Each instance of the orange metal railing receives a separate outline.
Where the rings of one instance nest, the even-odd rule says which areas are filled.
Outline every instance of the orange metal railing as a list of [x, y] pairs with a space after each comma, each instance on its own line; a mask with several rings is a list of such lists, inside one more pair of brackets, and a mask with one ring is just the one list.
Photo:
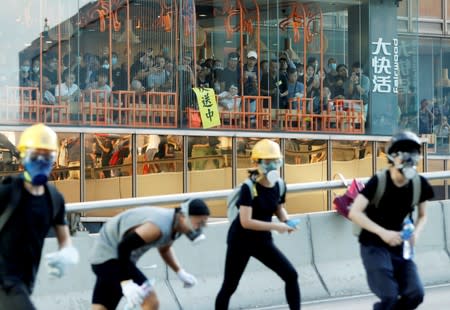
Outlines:
[[[113, 125], [148, 128], [179, 128], [179, 113], [177, 93], [171, 92], [147, 92], [140, 95], [133, 91], [118, 91], [108, 92], [104, 90], [91, 90], [86, 92], [80, 97], [78, 110], [71, 111], [69, 105], [74, 104], [63, 102], [53, 105], [43, 103], [39, 89], [35, 87], [6, 87], [0, 111], [0, 120], [5, 123], [33, 123], [39, 121], [51, 124], [61, 124], [109, 126]], [[362, 100], [352, 100], [342, 99], [329, 101], [327, 105], [318, 110], [314, 110], [314, 100], [310, 98], [297, 98], [289, 99], [288, 109], [272, 109], [270, 96], [237, 96], [235, 100], [235, 107], [231, 110], [222, 109], [219, 111], [221, 123], [216, 129], [233, 130], [257, 130], [270, 131], [274, 129], [292, 132], [327, 132], [365, 134], [364, 104]], [[194, 108], [188, 108], [183, 112], [187, 122], [187, 128], [201, 128], [201, 119], [199, 110]]]
[[40, 99], [40, 95], [39, 88], [35, 87], [17, 87], [8, 86], [6, 89], [6, 101], [5, 108], [1, 110], [0, 114], [2, 119], [6, 122], [11, 123], [17, 122], [28, 123], [34, 122], [38, 119], [39, 115], [39, 109], [38, 102]]
[[178, 110], [176, 102], [176, 93], [154, 92], [148, 92], [141, 94], [137, 94], [133, 91], [114, 91], [110, 94], [103, 90], [92, 90], [83, 99], [80, 103], [81, 107], [83, 124], [98, 125], [103, 125], [107, 126], [112, 124], [148, 128], [152, 127], [161, 128], [177, 128], [177, 114]]
[[285, 131], [320, 131], [346, 133], [364, 133], [364, 108], [362, 100], [331, 100], [327, 103], [326, 108], [319, 111], [314, 111], [314, 100], [311, 98], [294, 98], [289, 100], [289, 107], [285, 114]]
[[[229, 129], [236, 130], [240, 129], [244, 130], [249, 129], [255, 129], [269, 131], [272, 129], [272, 118], [271, 97], [267, 96], [238, 96], [233, 100], [235, 100], [235, 104], [233, 110], [223, 110], [219, 111], [221, 123], [217, 128], [224, 129]], [[187, 120], [187, 127], [192, 128], [201, 128], [201, 122], [199, 110], [190, 107], [186, 109], [185, 113]], [[219, 102], [219, 98], [216, 97], [216, 102]], [[236, 103], [240, 101], [239, 105]]]

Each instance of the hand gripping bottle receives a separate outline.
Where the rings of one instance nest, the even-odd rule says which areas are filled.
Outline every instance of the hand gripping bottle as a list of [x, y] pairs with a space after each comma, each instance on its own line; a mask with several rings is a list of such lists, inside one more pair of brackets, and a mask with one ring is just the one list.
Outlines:
[[403, 227], [401, 234], [403, 241], [403, 258], [407, 260], [412, 259], [414, 256], [414, 250], [412, 244], [411, 246], [410, 238], [411, 238], [414, 231], [414, 225], [411, 220], [412, 219], [408, 218], [404, 220]]

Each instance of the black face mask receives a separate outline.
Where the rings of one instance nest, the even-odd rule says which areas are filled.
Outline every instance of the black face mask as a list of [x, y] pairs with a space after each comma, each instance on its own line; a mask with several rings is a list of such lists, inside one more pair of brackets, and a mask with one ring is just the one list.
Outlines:
[[201, 228], [196, 230], [191, 230], [187, 233], [185, 234], [188, 239], [195, 244], [205, 239], [206, 238], [204, 234], [203, 235], [202, 230]]
[[183, 203], [181, 206], [181, 211], [185, 217], [186, 223], [189, 228], [189, 231], [185, 233], [186, 237], [192, 242], [195, 244], [205, 239], [206, 239], [206, 237], [202, 232], [202, 228], [194, 229], [190, 220], [189, 213], [189, 208], [188, 201], [187, 203]]

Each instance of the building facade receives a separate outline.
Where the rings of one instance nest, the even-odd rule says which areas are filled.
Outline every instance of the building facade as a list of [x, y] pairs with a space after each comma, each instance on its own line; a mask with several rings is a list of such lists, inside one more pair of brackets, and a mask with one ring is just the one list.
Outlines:
[[[412, 129], [428, 141], [423, 170], [446, 168], [450, 130], [447, 119], [450, 112], [448, 68], [450, 64], [449, 0], [418, 1], [394, 0], [329, 1], [209, 0], [101, 0], [95, 1], [19, 0], [7, 6], [2, 12], [0, 37], [5, 44], [0, 53], [0, 151], [3, 176], [21, 171], [14, 146], [22, 129], [31, 123], [44, 122], [55, 128], [60, 137], [60, 151], [52, 179], [71, 202], [200, 191], [231, 188], [244, 179], [250, 166], [249, 151], [254, 142], [263, 137], [273, 138], [281, 143], [285, 157], [282, 173], [289, 183], [330, 180], [339, 172], [349, 178], [367, 176], [385, 165], [384, 144], [388, 136], [399, 129]], [[287, 203], [291, 213], [330, 209], [331, 193], [325, 191], [291, 195]], [[214, 212], [218, 215], [225, 213], [223, 203], [217, 202]], [[312, 202], [309, 206], [301, 205], [305, 198]], [[434, 154], [439, 156], [435, 161], [428, 159]]]

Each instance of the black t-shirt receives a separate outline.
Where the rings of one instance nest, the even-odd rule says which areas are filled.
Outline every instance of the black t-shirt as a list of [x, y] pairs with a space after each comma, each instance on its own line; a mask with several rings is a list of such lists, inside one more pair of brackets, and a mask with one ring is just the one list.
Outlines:
[[113, 88], [112, 90], [114, 91], [119, 90], [126, 90], [127, 88], [127, 75], [126, 71], [119, 67], [117, 68], [113, 68], [112, 72]]
[[20, 202], [5, 225], [0, 235], [0, 283], [4, 281], [21, 282], [25, 283], [30, 290], [32, 289], [41, 258], [43, 244], [50, 228], [56, 225], [66, 225], [65, 216], [64, 200], [61, 195], [60, 201], [62, 205], [53, 207], [58, 208], [58, 212], [54, 219], [50, 195], [47, 193], [40, 196], [33, 196], [27, 190], [23, 189]]
[[238, 69], [234, 70], [235, 71], [231, 70], [228, 67], [224, 69], [220, 75], [220, 82], [224, 82], [225, 83], [224, 90], [228, 91], [231, 85], [234, 85], [238, 87], [239, 90], [240, 88], [239, 84], [238, 86], [239, 80], [239, 73]]
[[[386, 172], [386, 187], [385, 191], [378, 204], [378, 208], [371, 204], [367, 207], [365, 212], [370, 219], [386, 229], [398, 231], [402, 230], [402, 225], [405, 217], [413, 211], [411, 206], [413, 197], [413, 185], [412, 181], [401, 187], [397, 187], [392, 180], [388, 169]], [[358, 240], [365, 245], [375, 245], [389, 247], [381, 238], [376, 235], [363, 229]], [[433, 198], [434, 194], [433, 189], [426, 179], [420, 176], [421, 182], [421, 194], [418, 202], [423, 202]], [[370, 201], [374, 197], [379, 179], [375, 176], [370, 179], [361, 193]], [[397, 246], [398, 250], [401, 251], [401, 246]]]
[[[237, 203], [238, 207], [242, 205], [245, 206], [250, 206], [252, 209], [252, 219], [268, 222], [272, 222], [272, 216], [277, 209], [279, 204], [285, 202], [286, 187], [284, 190], [284, 194], [280, 197], [280, 190], [277, 182], [274, 186], [270, 188], [263, 186], [259, 183], [255, 183], [256, 187], [256, 194], [253, 195], [253, 200], [250, 192], [250, 188], [245, 184], [242, 185], [240, 196]], [[262, 242], [272, 240], [271, 232], [267, 231], [258, 231], [246, 229], [242, 227], [239, 215], [231, 224], [228, 234], [228, 242], [238, 241], [249, 242]]]

